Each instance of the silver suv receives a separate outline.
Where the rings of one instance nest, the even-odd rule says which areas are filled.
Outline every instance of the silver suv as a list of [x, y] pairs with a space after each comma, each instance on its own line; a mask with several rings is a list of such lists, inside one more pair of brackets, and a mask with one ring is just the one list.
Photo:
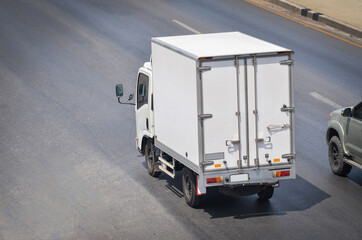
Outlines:
[[354, 107], [350, 107], [334, 111], [329, 115], [328, 128], [326, 136], [327, 143], [329, 147], [328, 151], [329, 155], [329, 160], [332, 171], [339, 176], [346, 176], [351, 171], [352, 165], [362, 170], [362, 101]]

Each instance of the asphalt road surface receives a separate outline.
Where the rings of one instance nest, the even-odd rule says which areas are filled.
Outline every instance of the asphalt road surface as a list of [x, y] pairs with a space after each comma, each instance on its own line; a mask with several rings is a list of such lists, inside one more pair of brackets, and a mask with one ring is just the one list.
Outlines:
[[[296, 23], [242, 1], [234, 0], [217, 1], [211, 0], [190, 1], [184, 0], [124, 1], [120, 0], [36, 1], [0, 0], [0, 239], [245, 239], [362, 239], [362, 173], [354, 168], [347, 178], [335, 176], [330, 170], [325, 139], [326, 123], [334, 105], [351, 106], [362, 100], [362, 49]], [[126, 94], [134, 91], [137, 71], [150, 56], [150, 37], [191, 34], [191, 31], [172, 20], [185, 24], [202, 33], [239, 31], [294, 50], [296, 63], [294, 73], [296, 116], [297, 180], [283, 181], [269, 202], [263, 203], [255, 196], [232, 198], [214, 194], [198, 209], [189, 208], [183, 199], [180, 174], [174, 181], [162, 174], [158, 180], [148, 175], [143, 158], [135, 148], [135, 118], [132, 106], [119, 106], [113, 89], [116, 83], [124, 83]]]

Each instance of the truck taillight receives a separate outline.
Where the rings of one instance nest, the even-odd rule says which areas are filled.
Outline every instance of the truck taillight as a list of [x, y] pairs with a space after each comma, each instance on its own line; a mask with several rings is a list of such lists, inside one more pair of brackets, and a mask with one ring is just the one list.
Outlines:
[[208, 184], [211, 183], [219, 183], [223, 181], [223, 177], [214, 177], [210, 178], [207, 178], [207, 182]]
[[207, 182], [208, 184], [211, 183], [216, 183], [216, 178], [207, 178]]
[[290, 176], [290, 171], [288, 170], [284, 171], [279, 171], [273, 172], [273, 177], [281, 177]]

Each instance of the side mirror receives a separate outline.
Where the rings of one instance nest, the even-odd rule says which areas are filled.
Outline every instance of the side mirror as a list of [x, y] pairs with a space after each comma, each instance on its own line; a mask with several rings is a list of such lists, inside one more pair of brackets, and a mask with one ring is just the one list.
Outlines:
[[120, 99], [123, 95], [124, 94], [123, 89], [123, 85], [121, 84], [117, 84], [115, 89], [116, 91], [116, 97], [118, 97], [118, 101], [120, 104], [135, 105], [135, 103], [129, 103], [128, 101], [132, 100], [134, 95], [133, 93], [130, 94], [128, 99], [127, 102], [121, 102], [121, 99]]
[[116, 87], [116, 96], [118, 97], [122, 97], [123, 95], [123, 85], [121, 84], [117, 84]]
[[343, 110], [342, 109], [341, 115], [345, 117], [350, 117], [352, 112], [351, 108], [347, 108]]

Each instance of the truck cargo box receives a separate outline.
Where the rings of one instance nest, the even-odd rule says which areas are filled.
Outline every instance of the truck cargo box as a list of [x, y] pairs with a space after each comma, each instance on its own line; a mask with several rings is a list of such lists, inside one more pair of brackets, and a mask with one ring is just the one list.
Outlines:
[[[210, 174], [215, 172], [248, 170], [248, 174], [234, 177], [235, 182], [249, 182], [268, 181], [273, 177], [271, 169], [280, 169], [286, 164], [291, 170], [288, 177], [295, 178], [294, 160], [295, 156], [293, 114], [294, 110], [291, 74], [293, 62], [291, 50], [266, 42], [238, 32], [152, 38], [152, 63], [154, 124], [155, 146], [166, 152], [196, 173]], [[266, 168], [265, 174], [252, 173], [251, 170]]]

